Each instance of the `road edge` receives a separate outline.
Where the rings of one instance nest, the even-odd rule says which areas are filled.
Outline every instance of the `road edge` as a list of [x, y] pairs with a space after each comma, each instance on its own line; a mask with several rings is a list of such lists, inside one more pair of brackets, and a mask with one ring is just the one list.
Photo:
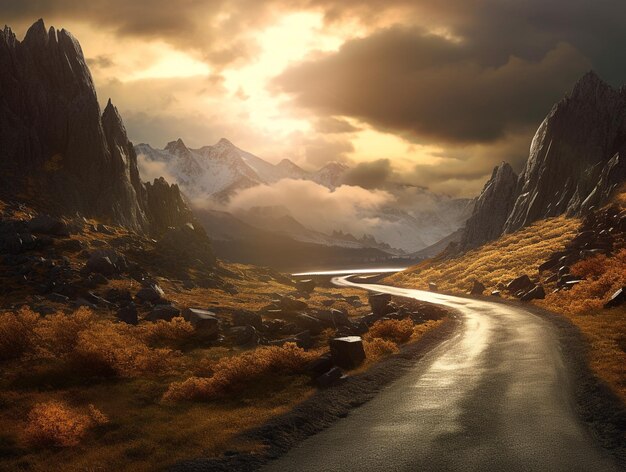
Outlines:
[[565, 316], [527, 302], [484, 295], [474, 296], [463, 293], [440, 291], [439, 293], [456, 297], [491, 302], [521, 308], [549, 322], [555, 330], [570, 380], [574, 388], [574, 407], [580, 420], [590, 437], [609, 454], [613, 457], [619, 467], [626, 471], [626, 406], [604, 381], [591, 370], [588, 360], [589, 343], [585, 336], [575, 324]]
[[311, 436], [324, 430], [338, 420], [346, 417], [352, 409], [359, 407], [372, 399], [384, 388], [399, 378], [458, 331], [463, 322], [454, 309], [446, 308], [450, 316], [438, 327], [426, 333], [416, 342], [403, 346], [398, 354], [389, 357], [379, 362], [366, 371], [349, 377], [341, 384], [328, 389], [319, 390], [292, 410], [242, 435], [242, 439], [254, 442], [260, 442], [268, 447], [262, 454], [235, 453], [226, 457], [212, 458], [197, 458], [179, 462], [168, 468], [168, 472], [185, 472], [232, 471], [245, 472], [257, 470], [270, 461], [283, 455], [295, 446]]

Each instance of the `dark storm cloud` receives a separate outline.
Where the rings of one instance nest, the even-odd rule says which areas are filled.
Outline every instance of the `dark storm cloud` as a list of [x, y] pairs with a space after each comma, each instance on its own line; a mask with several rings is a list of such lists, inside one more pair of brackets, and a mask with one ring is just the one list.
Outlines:
[[391, 163], [389, 159], [380, 159], [372, 162], [366, 162], [360, 163], [348, 170], [344, 175], [342, 183], [351, 186], [357, 186], [368, 189], [383, 188], [393, 173]]
[[536, 62], [513, 57], [500, 66], [483, 66], [475, 59], [473, 50], [464, 43], [455, 43], [419, 30], [396, 27], [378, 32], [366, 38], [349, 41], [337, 53], [292, 67], [276, 80], [276, 86], [293, 96], [297, 105], [322, 113], [356, 117], [381, 129], [405, 134], [408, 138], [420, 142], [484, 142], [499, 139], [508, 131], [540, 120], [576, 79], [592, 66], [590, 62], [566, 42], [558, 44]]

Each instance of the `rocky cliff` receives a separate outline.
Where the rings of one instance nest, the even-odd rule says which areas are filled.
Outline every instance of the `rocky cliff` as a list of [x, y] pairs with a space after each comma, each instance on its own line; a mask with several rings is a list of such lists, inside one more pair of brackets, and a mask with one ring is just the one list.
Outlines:
[[480, 245], [505, 233], [513, 232], [540, 219], [566, 214], [571, 216], [585, 214], [606, 202], [616, 188], [626, 180], [626, 88], [616, 90], [604, 82], [592, 71], [579, 80], [570, 94], [554, 106], [537, 131], [532, 141], [528, 160], [513, 189], [511, 176], [494, 191], [497, 178], [496, 171], [485, 187], [464, 232], [462, 248], [466, 250]]
[[[21, 42], [7, 26], [0, 33], [0, 188], [5, 195], [12, 198], [19, 197], [44, 210], [61, 214], [77, 213], [144, 232], [153, 232], [162, 228], [162, 221], [187, 221], [190, 213], [181, 202], [177, 186], [166, 192], [162, 192], [164, 183], [158, 185], [158, 197], [154, 197], [155, 185], [147, 188], [140, 182], [135, 151], [116, 108], [109, 102], [101, 115], [92, 78], [78, 41], [66, 30], [46, 29], [43, 21], [39, 20], [28, 31]], [[158, 200], [164, 204], [164, 213], [153, 205]], [[181, 212], [173, 218], [171, 212], [176, 208]]]
[[518, 180], [518, 176], [507, 162], [503, 162], [494, 169], [491, 177], [484, 187], [475, 204], [472, 216], [468, 219], [460, 241], [460, 248], [467, 249], [478, 246], [488, 241], [495, 239], [501, 235], [512, 208]]

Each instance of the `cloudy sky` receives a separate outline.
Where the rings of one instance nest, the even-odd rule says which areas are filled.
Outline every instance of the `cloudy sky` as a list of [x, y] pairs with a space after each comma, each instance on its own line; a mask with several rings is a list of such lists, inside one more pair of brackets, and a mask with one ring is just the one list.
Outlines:
[[[373, 184], [390, 177], [454, 195], [473, 195], [479, 191], [493, 166], [505, 159], [520, 169], [527, 155], [531, 137], [552, 104], [568, 91], [582, 74], [591, 68], [616, 87], [626, 82], [626, 3], [622, 0], [266, 0], [87, 0], [3, 0], [0, 4], [0, 18], [20, 35], [40, 16], [50, 25], [69, 30], [79, 39], [92, 70], [101, 103], [110, 96], [121, 111], [132, 140], [161, 147], [179, 136], [191, 147], [214, 143], [223, 135], [241, 147], [276, 163], [285, 156], [310, 169], [332, 160], [358, 164]], [[370, 170], [378, 168], [384, 177], [372, 179]]]

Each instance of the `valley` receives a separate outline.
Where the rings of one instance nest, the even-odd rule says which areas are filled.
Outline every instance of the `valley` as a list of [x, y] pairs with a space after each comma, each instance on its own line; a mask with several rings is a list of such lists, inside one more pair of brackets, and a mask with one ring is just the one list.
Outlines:
[[[445, 88], [455, 104], [434, 102], [425, 123], [414, 113], [437, 97], [444, 58], [478, 69], [488, 63], [489, 53], [469, 61], [471, 29], [457, 36], [452, 29], [398, 29], [393, 16], [369, 15], [381, 44], [364, 47], [368, 35], [327, 42], [331, 23], [345, 26], [341, 11], [319, 3], [319, 25], [306, 27], [307, 17], [290, 17], [280, 28], [296, 26], [277, 42], [284, 46], [306, 29], [312, 37], [292, 45], [297, 57], [274, 55], [270, 68], [261, 59], [268, 45], [237, 42], [211, 51], [194, 46], [209, 40], [203, 34], [220, 23], [219, 45], [252, 5], [203, 23], [199, 36], [183, 37], [196, 21], [169, 22], [184, 7], [176, 3], [135, 30], [109, 26], [125, 9], [103, 11], [96, 1], [89, 13], [103, 20], [102, 30], [65, 14], [87, 40], [83, 45], [68, 31], [29, 20], [0, 30], [0, 469], [9, 472], [335, 470], [421, 470], [618, 471], [626, 466], [626, 90], [565, 62], [576, 56], [565, 42], [538, 67], [569, 70], [566, 85], [540, 80], [524, 103], [488, 95], [505, 89], [498, 74], [513, 66], [515, 80], [527, 84], [531, 75], [520, 73], [535, 58], [505, 54], [479, 74], [492, 77], [488, 87], [474, 83], [468, 102], [458, 77]], [[435, 80], [417, 103], [402, 97], [407, 77]], [[331, 68], [309, 91], [292, 89], [315, 76], [316, 61]], [[393, 68], [397, 42], [422, 46], [401, 56], [402, 68]], [[346, 90], [336, 93], [363, 63], [374, 68]], [[259, 28], [273, 16], [266, 14], [245, 25], [260, 35], [275, 34]], [[346, 55], [356, 63], [344, 70], [332, 59]], [[380, 77], [386, 77], [382, 102], [375, 97]], [[423, 74], [416, 63], [434, 66], [438, 74]], [[129, 21], [151, 9], [137, 5]], [[141, 32], [159, 26], [144, 45]], [[498, 104], [508, 111], [482, 112]]]

